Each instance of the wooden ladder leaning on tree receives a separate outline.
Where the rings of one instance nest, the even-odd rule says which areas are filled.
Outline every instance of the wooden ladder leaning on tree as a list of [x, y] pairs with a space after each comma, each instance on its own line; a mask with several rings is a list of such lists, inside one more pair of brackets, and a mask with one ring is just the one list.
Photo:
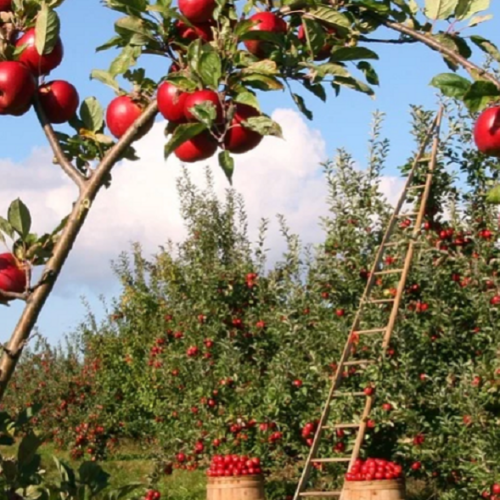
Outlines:
[[[343, 491], [316, 491], [307, 489], [312, 467], [318, 464], [345, 462], [349, 470], [359, 457], [375, 395], [363, 392], [339, 392], [345, 367], [362, 366], [378, 362], [368, 359], [349, 361], [355, 339], [363, 335], [382, 335], [382, 352], [378, 361], [383, 360], [393, 332], [415, 249], [416, 240], [421, 231], [437, 158], [440, 128], [443, 114], [443, 107], [441, 106], [422, 143], [416, 156], [401, 195], [392, 215], [375, 257], [359, 307], [352, 324], [327, 397], [304, 468], [295, 493], [293, 500], [299, 500], [304, 497], [340, 497]], [[324, 430], [356, 429], [357, 433], [351, 454], [343, 457], [319, 457], [318, 452]], [[331, 405], [342, 400], [346, 396], [366, 400], [358, 422], [328, 424]], [[372, 298], [372, 292], [378, 278], [387, 274], [401, 275], [393, 298], [376, 299]], [[370, 305], [391, 305], [387, 323], [383, 326], [362, 326], [366, 308]], [[407, 246], [402, 268], [396, 269], [383, 269], [382, 265], [386, 251], [391, 248], [403, 248]], [[410, 238], [397, 242], [390, 241], [395, 228], [402, 218], [415, 218]], [[417, 194], [416, 211], [408, 213], [400, 213], [409, 196]], [[425, 183], [415, 184], [415, 178], [421, 173], [422, 165], [426, 166]], [[426, 156], [426, 150], [432, 138], [432, 149], [429, 156]]]

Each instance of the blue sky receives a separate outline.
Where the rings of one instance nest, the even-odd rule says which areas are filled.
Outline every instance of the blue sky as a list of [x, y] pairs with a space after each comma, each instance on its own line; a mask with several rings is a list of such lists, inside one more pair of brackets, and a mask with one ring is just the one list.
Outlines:
[[[343, 90], [337, 99], [332, 95], [326, 104], [302, 92], [314, 114], [314, 120], [307, 124], [310, 129], [300, 128], [307, 139], [317, 137], [317, 130], [321, 135], [326, 153], [330, 158], [337, 147], [346, 147], [362, 164], [366, 156], [366, 141], [372, 114], [377, 109], [387, 114], [383, 133], [392, 140], [389, 175], [396, 175], [397, 164], [406, 159], [413, 145], [409, 134], [409, 105], [413, 103], [432, 108], [436, 101], [435, 89], [427, 85], [434, 74], [449, 71], [438, 54], [417, 45], [402, 46], [377, 44], [374, 48], [380, 55], [380, 60], [373, 63], [382, 81], [375, 100], [355, 92]], [[112, 51], [95, 53], [95, 47], [108, 40], [113, 34], [113, 24], [116, 14], [104, 8], [98, 0], [67, 0], [59, 10], [62, 24], [61, 32], [65, 51], [64, 63], [52, 73], [51, 78], [67, 79], [76, 85], [82, 98], [94, 94], [105, 106], [113, 97], [112, 90], [88, 78], [93, 68], [106, 69], [113, 55]], [[5, 166], [3, 184], [11, 182], [10, 176], [18, 175], [21, 169], [26, 179], [37, 182], [36, 158], [43, 156], [42, 150], [47, 143], [32, 111], [21, 118], [5, 117], [0, 118], [0, 136], [3, 140], [0, 160]], [[110, 276], [105, 284], [89, 286], [85, 282], [85, 269], [80, 269], [80, 283], [76, 276], [72, 287], [56, 288], [56, 294], [50, 298], [39, 321], [40, 331], [52, 341], [59, 339], [63, 332], [67, 332], [83, 318], [80, 296], [85, 294], [92, 305], [98, 306], [98, 294], [110, 296], [117, 291], [117, 285]], [[495, 16], [494, 20], [469, 31], [490, 39], [500, 45], [497, 28], [500, 15], [500, 4], [494, 1], [490, 12]], [[262, 110], [270, 114], [277, 108], [294, 108], [291, 100], [285, 93], [273, 92], [261, 97]], [[6, 341], [23, 305], [16, 304], [11, 307], [0, 309], [2, 329], [0, 336], [2, 342]], [[148, 58], [143, 62], [152, 77], [161, 77], [168, 67], [167, 60]], [[379, 32], [376, 36], [396, 38], [396, 34]], [[123, 248], [116, 247], [110, 252], [116, 256]], [[260, 182], [258, 169], [255, 173], [255, 183]], [[0, 200], [2, 207], [10, 200]], [[73, 268], [77, 269], [78, 263], [73, 261]], [[31, 199], [22, 199], [29, 205]], [[235, 178], [235, 188], [240, 188]], [[263, 212], [261, 216], [273, 216]], [[164, 243], [160, 237], [157, 244]], [[19, 169], [15, 173], [8, 169]]]

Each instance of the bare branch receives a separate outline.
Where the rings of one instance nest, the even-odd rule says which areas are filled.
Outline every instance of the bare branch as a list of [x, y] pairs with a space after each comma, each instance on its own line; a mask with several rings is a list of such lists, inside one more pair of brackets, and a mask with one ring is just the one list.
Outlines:
[[402, 38], [398, 39], [381, 39], [371, 38], [363, 36], [359, 37], [360, 42], [361, 41], [371, 43], [376, 43], [397, 44], [403, 44], [416, 43], [417, 41], [418, 40], [412, 39], [406, 39]]
[[60, 146], [60, 144], [56, 136], [53, 128], [51, 124], [48, 120], [37, 96], [35, 95], [34, 107], [39, 121], [44, 131], [50, 145], [52, 149], [57, 162], [68, 176], [74, 181], [81, 191], [85, 183], [86, 179], [73, 165], [66, 157]]
[[20, 293], [14, 292], [9, 292], [1, 290], [0, 291], [0, 301], [1, 303], [3, 299], [7, 299], [12, 300], [14, 299], [26, 301], [29, 295], [27, 292]]

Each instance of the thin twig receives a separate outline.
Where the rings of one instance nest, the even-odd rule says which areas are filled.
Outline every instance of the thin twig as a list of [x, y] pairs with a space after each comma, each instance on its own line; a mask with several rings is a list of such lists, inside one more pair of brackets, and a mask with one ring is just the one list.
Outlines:
[[85, 183], [86, 179], [74, 166], [66, 157], [62, 149], [52, 126], [48, 120], [37, 96], [35, 96], [34, 105], [38, 119], [44, 131], [58, 164], [59, 164], [64, 171], [75, 183], [81, 191]]
[[363, 36], [359, 36], [359, 40], [363, 42], [376, 43], [397, 44], [402, 44], [415, 43], [418, 41], [414, 39], [381, 39], [371, 38]]

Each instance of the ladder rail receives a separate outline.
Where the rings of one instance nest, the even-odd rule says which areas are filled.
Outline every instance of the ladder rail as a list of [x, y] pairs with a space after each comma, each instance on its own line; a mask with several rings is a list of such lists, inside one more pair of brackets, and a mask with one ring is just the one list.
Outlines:
[[[432, 172], [434, 168], [437, 155], [439, 131], [443, 110], [442, 105], [440, 110], [427, 130], [426, 135], [418, 151], [400, 196], [379, 246], [365, 287], [343, 351], [324, 406], [296, 491], [292, 500], [298, 500], [303, 492], [310, 475], [313, 461], [318, 449], [325, 424], [328, 419], [333, 399], [342, 379], [341, 375], [346, 362], [351, 352], [356, 331], [360, 324], [363, 307], [373, 288], [375, 281], [375, 272], [379, 268], [383, 255], [398, 219], [399, 213], [406, 200], [414, 178], [420, 164], [428, 161], [428, 168], [424, 192], [421, 197], [421, 203], [413, 233], [408, 247], [404, 265], [393, 305], [389, 322], [386, 328], [380, 330], [385, 331], [384, 340], [389, 341], [393, 330], [403, 290], [413, 255], [414, 239], [419, 233], [432, 182]], [[369, 395], [366, 400], [355, 443], [349, 463], [349, 469], [358, 456], [366, 432], [367, 420], [373, 404], [373, 396]], [[434, 141], [430, 161], [426, 158], [422, 158], [426, 150], [430, 140], [434, 135]]]

